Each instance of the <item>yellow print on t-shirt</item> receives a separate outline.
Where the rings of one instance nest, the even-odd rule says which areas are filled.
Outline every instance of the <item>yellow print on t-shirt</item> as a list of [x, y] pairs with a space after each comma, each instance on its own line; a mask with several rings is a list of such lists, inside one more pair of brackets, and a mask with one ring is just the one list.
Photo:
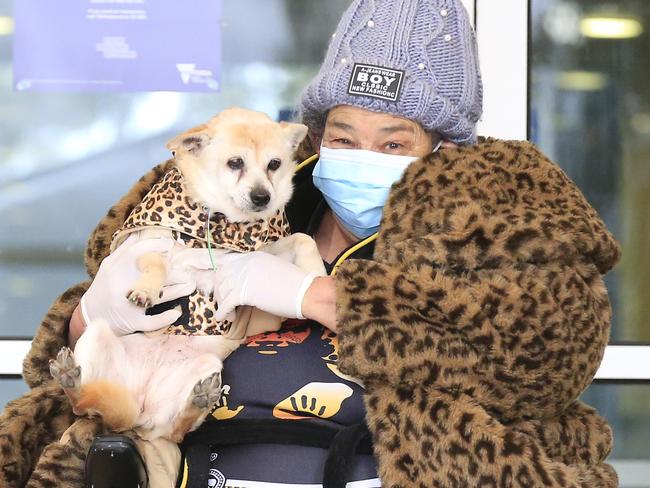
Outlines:
[[220, 420], [227, 420], [235, 417], [244, 409], [244, 405], [239, 405], [234, 409], [230, 409], [228, 403], [228, 398], [230, 391], [230, 385], [223, 385], [221, 397], [216, 407], [211, 414], [215, 419]]
[[255, 348], [259, 354], [266, 355], [275, 355], [287, 348], [293, 345], [300, 345], [310, 336], [311, 330], [310, 326], [304, 321], [290, 320], [286, 320], [283, 324], [282, 328], [278, 331], [265, 332], [246, 338], [245, 343], [247, 348]]
[[273, 410], [273, 416], [281, 419], [294, 420], [307, 419], [316, 417], [326, 419], [335, 415], [340, 411], [342, 403], [354, 393], [351, 387], [341, 383], [331, 383], [313, 382], [304, 386], [288, 397], [277, 404]]

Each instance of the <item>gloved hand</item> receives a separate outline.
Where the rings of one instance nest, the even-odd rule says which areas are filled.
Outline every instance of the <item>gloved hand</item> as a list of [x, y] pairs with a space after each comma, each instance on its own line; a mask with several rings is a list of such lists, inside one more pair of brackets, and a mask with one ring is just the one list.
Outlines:
[[[174, 245], [174, 239], [168, 238], [146, 239], [138, 242], [137, 236], [131, 235], [115, 251], [103, 260], [95, 277], [89, 288], [81, 299], [80, 306], [84, 322], [88, 325], [98, 319], [105, 319], [115, 334], [119, 336], [141, 331], [153, 331], [170, 325], [180, 317], [181, 311], [169, 310], [156, 315], [145, 315], [145, 309], [134, 304], [127, 299], [127, 293], [134, 285], [141, 274], [137, 267], [137, 257], [149, 252], [169, 252]], [[164, 286], [160, 303], [188, 295], [196, 289], [196, 283], [190, 280]]]
[[[283, 259], [262, 251], [241, 254], [231, 253], [214, 256], [214, 290], [219, 306], [214, 316], [215, 320], [222, 320], [239, 305], [248, 305], [281, 317], [305, 319], [302, 313], [302, 301], [307, 290], [316, 276]], [[204, 269], [208, 266], [207, 253], [199, 254], [193, 249], [196, 259], [196, 267]]]

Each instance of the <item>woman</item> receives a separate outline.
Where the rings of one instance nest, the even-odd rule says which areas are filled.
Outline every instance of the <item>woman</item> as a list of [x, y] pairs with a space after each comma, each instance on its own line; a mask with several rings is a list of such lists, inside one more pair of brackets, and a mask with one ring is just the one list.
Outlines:
[[[325, 466], [346, 467], [343, 478], [383, 486], [617, 486], [616, 474], [604, 461], [611, 449], [611, 430], [595, 411], [575, 401], [592, 380], [608, 339], [610, 311], [602, 276], [617, 262], [620, 250], [599, 217], [564, 173], [527, 142], [476, 140], [474, 127], [481, 113], [481, 87], [474, 36], [459, 0], [355, 0], [341, 19], [319, 74], [302, 96], [302, 117], [311, 129], [310, 143], [321, 156], [297, 171], [295, 196], [287, 211], [293, 230], [313, 234], [331, 276], [311, 280], [289, 264], [260, 252], [219, 264], [214, 278], [223, 291], [220, 312], [246, 303], [286, 317], [302, 316], [312, 321], [291, 324], [274, 340], [259, 338], [234, 352], [225, 364], [224, 383], [231, 388], [209, 428], [263, 419], [335, 427], [359, 425], [365, 419], [372, 437], [372, 456], [360, 449], [349, 468], [350, 453], [287, 445], [278, 454], [266, 442], [213, 447], [210, 467], [188, 455], [189, 476], [205, 479], [210, 471], [213, 486], [246, 473], [257, 482], [311, 483]], [[44, 372], [45, 361], [61, 347], [69, 316], [71, 344], [84, 328], [78, 305], [87, 283], [64, 295], [39, 332], [25, 364], [25, 378], [34, 390], [8, 408], [7, 416], [36, 400], [48, 411], [46, 429], [27, 422], [14, 435], [26, 433], [17, 447], [0, 440], [7, 460], [38, 456], [43, 442], [52, 442], [72, 420], [64, 400]], [[102, 426], [78, 420], [69, 431], [70, 449], [55, 443], [45, 449], [30, 481], [36, 487], [44, 479], [80, 481], [86, 449]], [[150, 173], [114, 208], [91, 237], [86, 263], [92, 276], [106, 253], [110, 236], [140, 197], [166, 170], [163, 164]], [[121, 277], [141, 249], [134, 249], [104, 261], [84, 300], [93, 310], [102, 287], [120, 291]], [[156, 324], [143, 324], [138, 311], [113, 301], [104, 305], [130, 330], [144, 330], [176, 318], [159, 316]], [[351, 435], [336, 445], [343, 450], [360, 441], [364, 431], [340, 429]], [[342, 386], [315, 393], [297, 386], [338, 382]], [[13, 480], [26, 480], [31, 463], [15, 463]], [[326, 416], [312, 398], [335, 402], [336, 414]], [[206, 456], [205, 445], [189, 439], [188, 453], [198, 445]], [[264, 357], [281, 357], [274, 369]], [[330, 364], [328, 378], [316, 365]], [[275, 391], [264, 390], [264, 383], [278, 385]], [[327, 483], [338, 476], [329, 469]]]

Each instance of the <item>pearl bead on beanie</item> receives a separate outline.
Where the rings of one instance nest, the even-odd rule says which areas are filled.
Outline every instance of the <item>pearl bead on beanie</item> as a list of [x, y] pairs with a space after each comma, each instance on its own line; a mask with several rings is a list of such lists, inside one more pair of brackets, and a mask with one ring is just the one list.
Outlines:
[[330, 108], [343, 104], [401, 116], [420, 122], [425, 129], [437, 132], [445, 139], [460, 144], [476, 142], [476, 124], [482, 112], [482, 87], [475, 36], [466, 11], [460, 0], [354, 0], [341, 19], [331, 41], [324, 61], [318, 74], [303, 93], [300, 106], [303, 122], [313, 128], [322, 128], [325, 115]]

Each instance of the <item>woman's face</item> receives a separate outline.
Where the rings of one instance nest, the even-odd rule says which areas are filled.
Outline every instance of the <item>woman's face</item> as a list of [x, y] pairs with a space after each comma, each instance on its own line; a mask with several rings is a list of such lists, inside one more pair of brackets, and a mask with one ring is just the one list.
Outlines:
[[348, 105], [339, 105], [329, 111], [322, 139], [322, 146], [333, 149], [361, 149], [390, 154], [419, 157], [425, 156], [433, 151], [435, 136], [425, 131], [420, 124], [408, 119], [384, 113], [379, 113]]

